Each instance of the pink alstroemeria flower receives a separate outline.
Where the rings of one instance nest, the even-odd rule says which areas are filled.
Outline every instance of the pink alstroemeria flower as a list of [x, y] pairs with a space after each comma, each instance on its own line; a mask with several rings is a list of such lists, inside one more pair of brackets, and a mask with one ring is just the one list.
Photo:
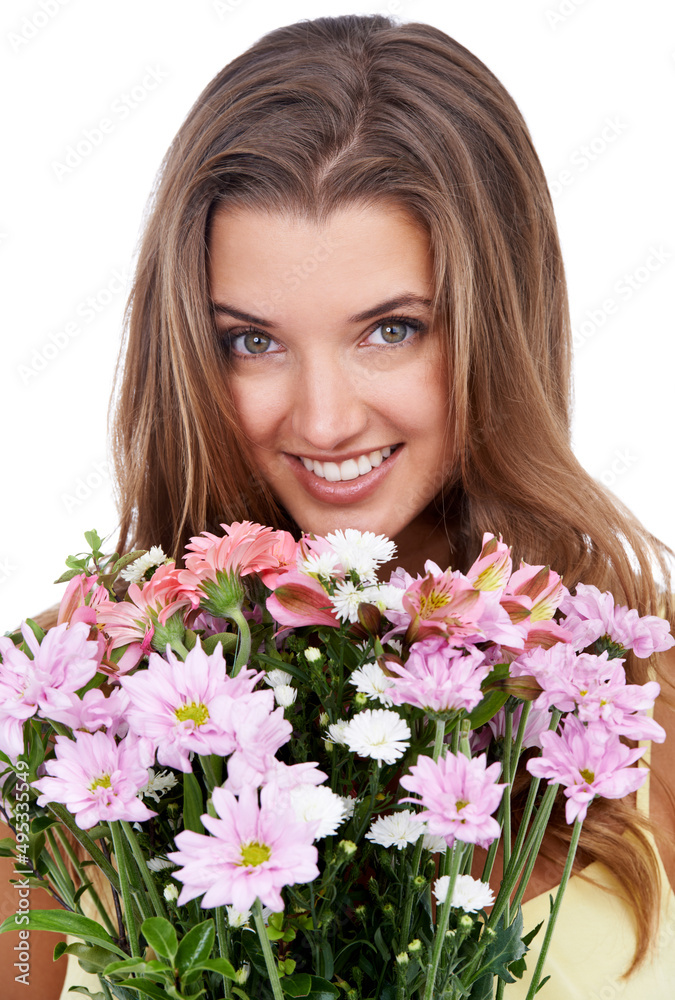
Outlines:
[[402, 600], [404, 610], [411, 620], [406, 633], [406, 642], [419, 641], [434, 635], [441, 635], [458, 644], [462, 644], [464, 638], [481, 632], [479, 622], [483, 606], [482, 594], [460, 572], [448, 570], [438, 573], [428, 570], [425, 577], [412, 582], [405, 591]]
[[167, 857], [182, 869], [172, 875], [184, 884], [177, 902], [181, 905], [203, 894], [202, 907], [233, 905], [240, 913], [250, 909], [257, 898], [278, 913], [285, 908], [280, 891], [284, 886], [305, 883], [318, 877], [318, 852], [313, 843], [315, 824], [298, 821], [290, 805], [284, 809], [273, 786], [266, 786], [261, 791], [259, 804], [257, 790], [245, 787], [238, 798], [222, 788], [213, 788], [212, 802], [218, 818], [205, 814], [200, 818], [211, 836], [183, 830], [176, 837], [177, 851], [168, 853]]
[[501, 534], [498, 540], [494, 534], [485, 531], [483, 536], [482, 547], [480, 556], [472, 565], [466, 575], [476, 590], [494, 592], [501, 596], [511, 576], [512, 569], [511, 548], [503, 543]]
[[422, 756], [399, 781], [402, 786], [420, 796], [421, 801], [413, 797], [402, 798], [400, 802], [414, 802], [422, 805], [423, 809], [419, 816], [426, 824], [430, 834], [442, 836], [451, 847], [456, 840], [486, 847], [499, 836], [500, 826], [492, 815], [499, 805], [506, 784], [497, 783], [501, 768], [499, 761], [487, 766], [487, 759], [485, 755], [469, 759], [463, 754], [449, 754], [435, 762], [430, 757]]
[[585, 820], [589, 803], [598, 795], [607, 798], [621, 798], [637, 790], [647, 778], [648, 769], [630, 766], [644, 754], [645, 748], [630, 749], [622, 743], [618, 735], [608, 732], [604, 726], [596, 723], [586, 726], [575, 716], [566, 717], [561, 734], [549, 731], [541, 734], [542, 756], [528, 760], [526, 768], [534, 777], [547, 778], [549, 782], [562, 784], [568, 801], [566, 805], [566, 820], [568, 824]]
[[55, 742], [56, 759], [47, 760], [44, 765], [47, 775], [33, 782], [33, 787], [42, 793], [37, 800], [38, 805], [45, 806], [52, 802], [65, 804], [68, 810], [75, 815], [75, 823], [82, 829], [88, 829], [98, 823], [116, 820], [143, 821], [157, 814], [147, 808], [138, 796], [138, 791], [148, 783], [148, 772], [139, 759], [136, 747], [125, 739], [117, 744], [112, 736], [99, 731], [95, 733], [77, 732], [74, 740], [58, 735]]
[[172, 561], [158, 567], [150, 579], [140, 587], [133, 583], [129, 585], [126, 600], [118, 602], [109, 600], [102, 600], [96, 606], [97, 625], [110, 639], [109, 650], [129, 645], [122, 670], [130, 670], [152, 647], [153, 636], [157, 625], [165, 626], [170, 618], [178, 612], [191, 607], [191, 600], [183, 593], [179, 580], [180, 573]]
[[395, 686], [386, 691], [393, 704], [413, 704], [423, 709], [430, 715], [443, 715], [462, 710], [471, 711], [482, 699], [481, 683], [491, 670], [491, 666], [486, 664], [484, 654], [473, 646], [466, 650], [453, 647], [443, 636], [435, 636], [413, 644], [408, 658], [403, 667], [394, 660], [388, 660], [385, 665]]
[[336, 628], [341, 623], [335, 612], [329, 596], [317, 579], [297, 570], [290, 570], [278, 577], [274, 591], [267, 599], [266, 606], [276, 622], [285, 627], [296, 627], [304, 625], [324, 625]]
[[65, 592], [61, 600], [58, 613], [57, 624], [67, 623], [73, 624], [80, 620], [92, 625], [96, 624], [96, 612], [86, 604], [86, 598], [97, 585], [97, 576], [83, 573], [75, 576], [69, 581]]
[[273, 567], [259, 569], [258, 574], [265, 585], [270, 589], [274, 590], [280, 576], [290, 569], [296, 568], [298, 555], [301, 550], [301, 542], [296, 542], [290, 532], [283, 530], [276, 530], [274, 534], [274, 543], [271, 551], [277, 565]]
[[567, 616], [561, 624], [570, 632], [575, 649], [584, 649], [602, 637], [627, 649], [632, 649], [638, 658], [646, 658], [654, 652], [666, 651], [675, 645], [675, 638], [671, 635], [668, 621], [660, 617], [647, 615], [640, 617], [636, 609], [629, 609], [625, 606], [616, 605], [610, 592], [601, 593], [597, 587], [578, 583], [574, 597], [567, 592], [560, 604], [560, 608]]

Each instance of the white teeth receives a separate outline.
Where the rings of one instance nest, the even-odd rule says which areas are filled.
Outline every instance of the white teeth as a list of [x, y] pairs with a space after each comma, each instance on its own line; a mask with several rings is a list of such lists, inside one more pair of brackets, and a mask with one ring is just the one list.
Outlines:
[[344, 461], [340, 465], [340, 480], [345, 481], [352, 480], [358, 478], [360, 474], [358, 466], [356, 461], [352, 459]]
[[307, 470], [329, 482], [349, 481], [365, 475], [373, 469], [379, 467], [384, 459], [388, 458], [392, 452], [392, 448], [388, 446], [380, 450], [373, 451], [367, 454], [363, 454], [356, 459], [350, 459], [338, 464], [334, 462], [320, 462], [304, 457], [300, 459]]

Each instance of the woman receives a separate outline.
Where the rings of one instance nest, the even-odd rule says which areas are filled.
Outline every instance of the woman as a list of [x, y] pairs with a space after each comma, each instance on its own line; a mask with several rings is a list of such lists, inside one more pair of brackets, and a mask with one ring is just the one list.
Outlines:
[[[427, 558], [466, 571], [486, 529], [503, 535], [517, 561], [552, 564], [572, 589], [578, 580], [612, 591], [617, 602], [674, 618], [667, 555], [672, 554], [582, 468], [569, 448], [571, 337], [563, 267], [549, 191], [524, 120], [501, 84], [476, 57], [435, 27], [393, 23], [385, 17], [319, 18], [273, 31], [224, 68], [197, 100], [166, 156], [144, 236], [128, 316], [128, 340], [119, 373], [114, 434], [122, 528], [119, 550], [156, 544], [177, 556], [191, 534], [242, 518], [317, 534], [348, 526], [386, 533], [398, 543], [397, 562], [418, 573]], [[631, 943], [612, 972], [625, 997], [657, 996], [668, 949], [652, 954], [659, 902], [659, 867], [635, 806], [600, 802], [589, 811], [577, 867], [593, 864], [614, 876], [627, 899], [611, 914]], [[529, 895], [543, 894], [558, 882], [569, 835], [563, 816], [557, 816], [542, 864], [536, 869]], [[592, 955], [573, 980], [544, 987], [548, 997], [593, 996]], [[647, 680], [644, 660], [625, 663], [634, 683]], [[553, 962], [571, 952], [564, 934], [553, 944]], [[664, 901], [672, 891], [663, 877]]]

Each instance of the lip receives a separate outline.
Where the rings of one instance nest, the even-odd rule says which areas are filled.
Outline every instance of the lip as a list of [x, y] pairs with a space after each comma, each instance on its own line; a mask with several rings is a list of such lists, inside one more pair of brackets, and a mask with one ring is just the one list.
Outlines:
[[[307, 470], [298, 457], [284, 452], [284, 458], [300, 484], [309, 495], [320, 502], [337, 505], [356, 504], [367, 498], [376, 491], [392, 470], [405, 446], [400, 443], [389, 457], [382, 462], [380, 466], [354, 480], [330, 483]], [[355, 456], [364, 452], [356, 452]]]

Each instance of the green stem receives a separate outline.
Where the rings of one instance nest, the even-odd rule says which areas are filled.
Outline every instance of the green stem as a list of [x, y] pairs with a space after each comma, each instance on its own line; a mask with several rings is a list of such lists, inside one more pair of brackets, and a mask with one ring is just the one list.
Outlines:
[[565, 890], [571, 874], [583, 821], [576, 820], [574, 827], [564, 870], [548, 922], [542, 947], [527, 994], [526, 1000], [533, 1000], [538, 988], [546, 957]]
[[552, 784], [546, 789], [531, 829], [519, 856], [513, 856], [507, 872], [505, 876], [489, 918], [488, 925], [494, 927], [505, 910], [519, 875], [528, 857], [533, 850], [537, 850], [543, 836], [558, 789], [558, 784]]
[[247, 621], [240, 608], [233, 608], [227, 613], [227, 617], [234, 621], [238, 628], [239, 634], [237, 650], [235, 661], [232, 670], [232, 676], [236, 676], [241, 668], [247, 664], [250, 658], [251, 648], [251, 637], [250, 628]]
[[171, 640], [170, 644], [171, 650], [178, 654], [183, 661], [185, 661], [188, 655], [188, 651], [187, 649], [181, 640], [176, 638]]
[[80, 844], [89, 854], [92, 859], [107, 878], [116, 891], [120, 893], [120, 880], [118, 874], [91, 837], [76, 825], [74, 818], [61, 803], [49, 803], [48, 808], [63, 824], [73, 835]]
[[460, 868], [463, 852], [462, 848], [456, 845], [453, 851], [450, 866], [448, 889], [446, 899], [442, 905], [440, 915], [436, 927], [431, 961], [425, 987], [424, 1000], [433, 1000], [435, 983], [442, 950], [445, 940], [445, 936], [448, 925], [455, 882]]
[[[217, 906], [215, 910], [216, 925], [219, 948], [219, 956], [225, 958], [229, 959], [228, 937], [225, 923], [223, 906]], [[231, 982], [226, 976], [222, 976], [224, 993], [225, 998], [231, 998]]]
[[408, 893], [407, 893], [399, 941], [399, 952], [403, 952], [407, 947], [412, 913], [413, 899], [416, 894], [414, 891], [414, 880], [417, 876], [422, 855], [424, 835], [421, 835], [416, 843], [412, 861], [411, 873], [409, 879]]
[[[61, 826], [57, 826], [56, 831], [72, 864], [76, 868], [79, 877], [82, 883], [89, 881], [81, 866], [81, 863], [73, 849]], [[90, 895], [104, 922], [108, 931], [114, 939], [118, 936], [118, 931], [114, 926], [107, 911], [93, 885], [90, 883], [87, 891]]]
[[444, 745], [445, 729], [446, 724], [445, 720], [437, 719], [435, 723], [435, 738], [432, 759], [436, 762], [439, 758]]
[[137, 839], [132, 827], [128, 821], [121, 820], [120, 823], [132, 852], [151, 899], [156, 915], [167, 918], [168, 916], [163, 900], [159, 894], [158, 890], [151, 872], [148, 868], [146, 860], [141, 850]]
[[[504, 757], [502, 779], [506, 784], [503, 796], [504, 809], [503, 814], [504, 823], [503, 830], [502, 877], [505, 878], [511, 855], [511, 794], [513, 775], [511, 768], [512, 736], [512, 724], [513, 716], [512, 711], [505, 709], [505, 718]], [[509, 899], [507, 896], [505, 908], [505, 925], [509, 924]]]
[[263, 918], [260, 899], [256, 898], [252, 910], [254, 921], [259, 938], [272, 990], [275, 1000], [284, 1000], [283, 994], [277, 968], [274, 959], [269, 939]]
[[113, 843], [113, 847], [119, 870], [120, 893], [122, 898], [123, 916], [128, 940], [132, 957], [140, 957], [140, 952], [130, 886], [125, 868], [125, 861], [124, 846], [120, 828], [119, 821], [111, 821], [109, 825]]

